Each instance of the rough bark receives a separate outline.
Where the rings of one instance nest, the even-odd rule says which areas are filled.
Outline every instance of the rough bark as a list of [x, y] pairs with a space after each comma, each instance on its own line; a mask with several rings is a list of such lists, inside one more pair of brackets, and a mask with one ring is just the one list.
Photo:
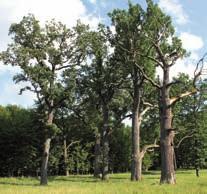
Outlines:
[[159, 104], [160, 108], [160, 124], [161, 134], [160, 139], [161, 159], [161, 173], [160, 184], [165, 184], [163, 183], [171, 184], [175, 184], [176, 182], [175, 174], [174, 159], [175, 159], [174, 152], [174, 143], [173, 145], [174, 137], [174, 131], [172, 128], [172, 113], [170, 100], [168, 84], [169, 84], [169, 67], [165, 67], [163, 70], [164, 74], [163, 79], [163, 83], [162, 87], [160, 91], [160, 100]]
[[102, 136], [102, 140], [101, 145], [102, 143], [102, 180], [106, 180], [108, 179], [109, 163], [109, 130], [110, 132], [109, 125], [109, 111], [107, 106], [103, 106], [103, 123]]
[[132, 152], [131, 171], [131, 180], [133, 181], [137, 181], [141, 180], [141, 172], [140, 167], [141, 163], [140, 152], [140, 129], [141, 119], [139, 114], [140, 100], [140, 93], [138, 83], [138, 79], [135, 79], [134, 82], [134, 89], [133, 102], [132, 121]]
[[94, 177], [99, 178], [101, 177], [101, 165], [100, 167], [101, 161], [101, 144], [100, 146], [101, 142], [101, 138], [99, 132], [96, 136], [95, 145], [94, 156], [95, 154], [94, 165]]
[[199, 177], [199, 168], [197, 167], [195, 168], [196, 172], [196, 177]]
[[[41, 170], [41, 174], [40, 185], [47, 185], [48, 183], [47, 171], [48, 169], [48, 162], [49, 156], [50, 146], [51, 138], [46, 134], [44, 145], [43, 152], [42, 161]], [[53, 111], [52, 109], [48, 115], [47, 125], [48, 123], [49, 125], [53, 123]]]
[[68, 161], [68, 157], [67, 146], [67, 142], [65, 137], [63, 142], [64, 156], [64, 166], [65, 170], [64, 168], [65, 174], [65, 176], [69, 176]]

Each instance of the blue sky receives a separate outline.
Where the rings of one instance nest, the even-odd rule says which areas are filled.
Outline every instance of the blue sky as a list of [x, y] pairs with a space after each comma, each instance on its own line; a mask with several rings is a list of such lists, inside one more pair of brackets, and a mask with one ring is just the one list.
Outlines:
[[[32, 13], [43, 23], [47, 20], [54, 18], [59, 21], [61, 21], [69, 26], [73, 26], [76, 22], [76, 20], [80, 18], [83, 22], [88, 23], [94, 28], [96, 27], [99, 22], [105, 23], [109, 24], [109, 20], [106, 14], [116, 8], [127, 8], [128, 0], [51, 0], [0, 0], [0, 11], [1, 15], [0, 20], [0, 24], [1, 28], [0, 33], [0, 51], [5, 50], [11, 38], [8, 35], [8, 30], [11, 23], [20, 21], [23, 16]], [[191, 52], [191, 56], [187, 59], [183, 60], [179, 60], [175, 67], [171, 71], [173, 77], [179, 72], [186, 72], [192, 76], [196, 61], [207, 51], [207, 15], [206, 13], [207, 1], [201, 0], [155, 0], [154, 2], [158, 3], [164, 12], [172, 16], [174, 25], [176, 29], [177, 34], [183, 42], [183, 45], [187, 50]], [[13, 83], [12, 78], [19, 70], [17, 67], [6, 66], [0, 63], [0, 86], [1, 90], [0, 97], [0, 105], [13, 104], [17, 104], [26, 107], [32, 106], [35, 95], [29, 92], [22, 95], [18, 95], [19, 90], [23, 85], [17, 85]], [[146, 5], [145, 0], [132, 0], [133, 3], [138, 3], [144, 6]]]

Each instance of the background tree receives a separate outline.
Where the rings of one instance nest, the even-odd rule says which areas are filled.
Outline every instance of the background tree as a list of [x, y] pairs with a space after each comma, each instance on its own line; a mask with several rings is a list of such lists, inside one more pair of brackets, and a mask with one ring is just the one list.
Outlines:
[[110, 118], [112, 113], [111, 112], [111, 104], [114, 96], [117, 90], [123, 81], [123, 77], [119, 67], [113, 57], [112, 49], [109, 44], [107, 35], [108, 33], [106, 29], [103, 25], [100, 25], [97, 31], [92, 31], [89, 33], [88, 46], [88, 52], [90, 59], [82, 66], [82, 70], [80, 73], [82, 78], [81, 82], [87, 93], [89, 90], [89, 98], [92, 98], [96, 105], [97, 109], [101, 113], [102, 117], [101, 125], [101, 129], [96, 135], [97, 139], [95, 139], [98, 145], [100, 141], [100, 150], [95, 150], [97, 155], [99, 152], [101, 155], [101, 167], [102, 179], [105, 180], [109, 177], [107, 177], [109, 169], [109, 136], [112, 130]]
[[34, 110], [26, 109], [13, 105], [9, 105], [5, 107], [1, 106], [0, 109], [0, 119], [1, 123], [0, 128], [0, 146], [1, 150], [0, 157], [1, 158], [0, 163], [0, 176], [26, 176], [30, 175], [35, 176], [38, 172], [39, 165], [40, 161], [40, 151], [41, 147], [39, 146], [42, 141], [41, 134], [41, 125], [35, 123], [39, 123], [39, 119], [37, 115]]
[[[44, 147], [41, 170], [41, 185], [47, 184], [47, 170], [51, 138], [54, 137], [57, 130], [56, 126], [53, 122], [55, 110], [59, 107], [64, 100], [69, 98], [71, 92], [75, 85], [74, 81], [75, 75], [75, 65], [80, 61], [82, 54], [80, 51], [81, 46], [79, 36], [86, 28], [80, 25], [71, 30], [61, 23], [57, 23], [53, 20], [47, 23], [43, 29], [33, 15], [28, 16], [23, 18], [21, 22], [16, 24], [12, 24], [9, 31], [10, 35], [13, 35], [13, 42], [8, 47], [7, 51], [1, 53], [1, 57], [4, 63], [21, 67], [22, 72], [14, 77], [15, 83], [23, 82], [27, 82], [26, 87], [22, 88], [20, 92], [27, 90], [34, 92], [37, 96], [37, 98], [45, 114], [43, 119], [45, 120], [44, 135], [45, 140], [44, 143]], [[76, 48], [79, 43], [79, 49]]]
[[[142, 164], [142, 160], [147, 149], [154, 145], [154, 144], [147, 147], [140, 148], [140, 128], [142, 120], [144, 115], [153, 105], [146, 101], [146, 96], [144, 96], [146, 93], [145, 89], [146, 87], [144, 83], [145, 79], [138, 65], [142, 67], [147, 73], [153, 77], [155, 69], [150, 60], [144, 56], [153, 55], [153, 50], [148, 49], [148, 43], [143, 36], [144, 32], [143, 30], [145, 22], [145, 13], [139, 4], [133, 6], [130, 2], [128, 10], [122, 10], [116, 9], [108, 15], [111, 17], [112, 24], [115, 28], [115, 33], [113, 37], [112, 35], [111, 41], [115, 48], [115, 57], [119, 62], [124, 71], [126, 76], [125, 80], [129, 81], [128, 82], [128, 91], [131, 96], [131, 108], [130, 112], [132, 112], [132, 148], [131, 171], [131, 180], [141, 180]], [[138, 54], [141, 50], [143, 56]]]

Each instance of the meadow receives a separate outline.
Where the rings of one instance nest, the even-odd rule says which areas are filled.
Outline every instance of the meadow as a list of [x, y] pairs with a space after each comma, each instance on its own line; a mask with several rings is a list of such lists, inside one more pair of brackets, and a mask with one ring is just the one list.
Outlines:
[[132, 182], [129, 180], [130, 174], [114, 174], [110, 175], [110, 181], [104, 182], [95, 179], [91, 176], [87, 175], [72, 175], [68, 177], [61, 176], [55, 177], [49, 177], [49, 186], [39, 186], [39, 180], [35, 178], [27, 178], [23, 177], [19, 178], [0, 178], [0, 194], [143, 194], [186, 194], [190, 193], [196, 194], [200, 194], [207, 193], [207, 170], [201, 171], [199, 179], [196, 177], [194, 171], [178, 171], [176, 176], [177, 180], [177, 185], [159, 185], [159, 179], [160, 173], [156, 171], [157, 172], [151, 172], [145, 173], [141, 182]]

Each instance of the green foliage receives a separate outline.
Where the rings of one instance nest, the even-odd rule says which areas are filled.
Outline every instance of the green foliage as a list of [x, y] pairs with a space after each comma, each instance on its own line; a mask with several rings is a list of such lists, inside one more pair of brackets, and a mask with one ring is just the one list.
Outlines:
[[45, 132], [49, 137], [53, 137], [57, 135], [59, 132], [60, 134], [60, 129], [58, 128], [56, 124], [46, 124], [45, 129], [46, 131]]
[[9, 105], [5, 107], [0, 106], [0, 119], [1, 123], [0, 128], [0, 149], [2, 150], [0, 154], [0, 176], [10, 176], [31, 175], [35, 175], [36, 171], [39, 166], [40, 149], [39, 145], [41, 141], [41, 135], [39, 127], [36, 123], [39, 121], [34, 111], [21, 108], [16, 106]]

